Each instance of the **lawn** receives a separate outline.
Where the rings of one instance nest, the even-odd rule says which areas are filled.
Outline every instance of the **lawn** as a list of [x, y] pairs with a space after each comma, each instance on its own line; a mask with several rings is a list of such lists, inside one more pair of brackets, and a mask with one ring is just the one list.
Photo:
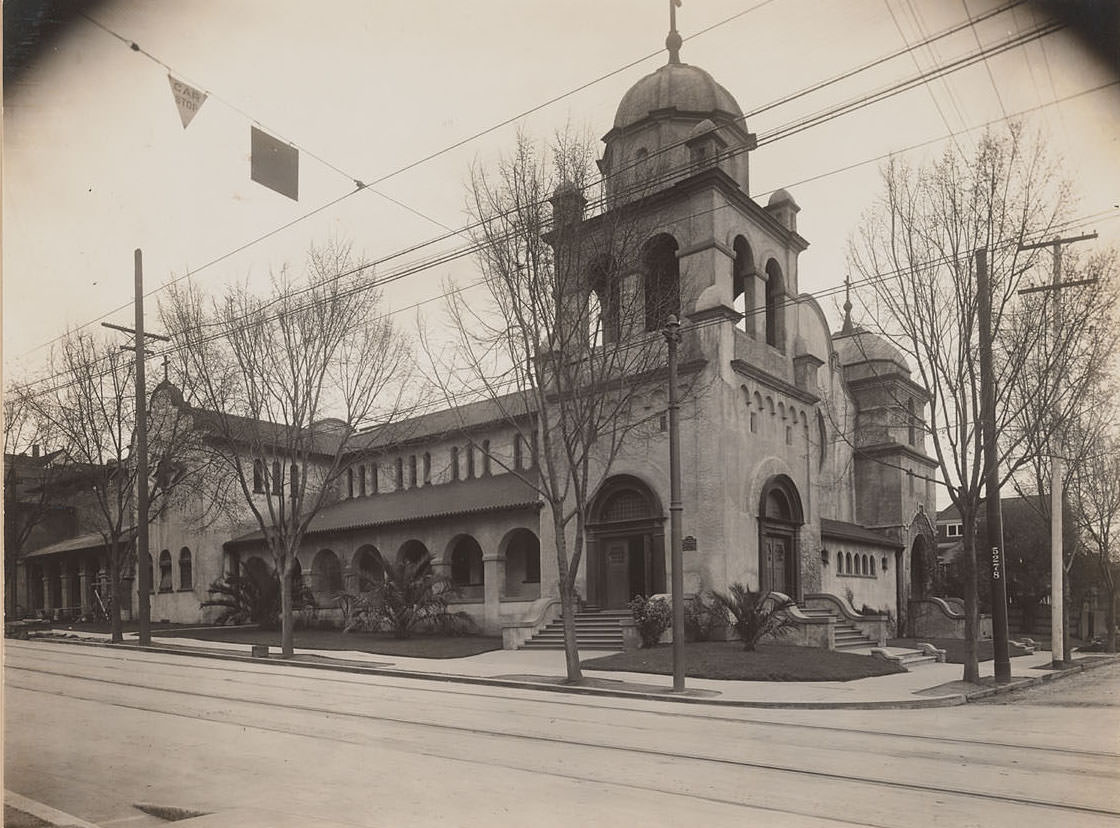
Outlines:
[[[741, 642], [692, 642], [685, 645], [686, 676], [696, 678], [759, 681], [841, 681], [906, 672], [901, 666], [878, 658], [815, 648], [778, 644], [760, 644], [755, 652], [744, 651]], [[582, 667], [591, 670], [610, 670], [669, 675], [673, 672], [672, 645], [660, 645], [653, 648], [635, 650], [582, 661]]]
[[[303, 630], [294, 631], [294, 646], [297, 650], [306, 649], [343, 651], [347, 650], [386, 655], [440, 659], [465, 657], [502, 648], [502, 638], [494, 636], [440, 636], [417, 634], [407, 639], [398, 639], [387, 633], [343, 632], [329, 629]], [[263, 630], [253, 627], [222, 627], [171, 629], [153, 625], [153, 635], [161, 637], [181, 637], [249, 645], [262, 644], [280, 648], [280, 630]]]
[[[947, 663], [964, 664], [965, 643], [963, 639], [926, 638], [922, 639], [892, 639], [887, 642], [887, 647], [916, 648], [918, 642], [928, 643], [938, 648], [946, 650], [946, 659]], [[980, 641], [978, 645], [978, 657], [980, 662], [992, 660], [994, 656], [994, 644], [992, 639]], [[1027, 654], [1026, 652], [1012, 647], [1009, 656], [1014, 657]]]

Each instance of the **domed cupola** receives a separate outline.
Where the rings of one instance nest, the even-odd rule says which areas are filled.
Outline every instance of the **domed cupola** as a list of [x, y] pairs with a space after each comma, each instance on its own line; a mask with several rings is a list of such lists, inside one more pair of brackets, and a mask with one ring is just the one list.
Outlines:
[[[640, 194], [667, 186], [698, 167], [717, 165], [732, 177], [745, 192], [748, 188], [747, 152], [755, 146], [754, 136], [746, 131], [741, 109], [733, 96], [704, 69], [681, 62], [679, 54], [682, 40], [675, 27], [675, 10], [671, 4], [670, 34], [665, 42], [670, 56], [667, 63], [639, 80], [625, 93], [617, 109], [612, 129], [603, 137], [606, 147], [599, 168], [608, 181], [608, 190], [617, 193], [633, 190]], [[697, 153], [695, 127], [703, 122], [710, 139], [701, 152]], [[719, 157], [713, 157], [710, 150], [717, 145]]]
[[625, 130], [651, 117], [662, 116], [689, 118], [697, 122], [710, 118], [716, 123], [742, 119], [742, 111], [732, 95], [705, 70], [688, 64], [670, 62], [642, 78], [625, 93], [617, 109], [614, 121], [614, 130]]

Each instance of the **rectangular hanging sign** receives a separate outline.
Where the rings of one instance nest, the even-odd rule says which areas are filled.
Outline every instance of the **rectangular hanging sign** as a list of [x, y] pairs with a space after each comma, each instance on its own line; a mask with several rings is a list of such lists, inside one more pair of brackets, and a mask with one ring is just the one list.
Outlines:
[[298, 168], [299, 154], [296, 148], [253, 126], [251, 130], [251, 179], [281, 194], [298, 201]]

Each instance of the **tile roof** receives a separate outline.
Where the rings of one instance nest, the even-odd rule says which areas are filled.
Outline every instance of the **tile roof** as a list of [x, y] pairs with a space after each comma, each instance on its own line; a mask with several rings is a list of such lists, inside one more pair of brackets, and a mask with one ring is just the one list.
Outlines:
[[[539, 493], [515, 474], [507, 474], [348, 499], [324, 508], [311, 522], [307, 534], [311, 535], [427, 520], [448, 516], [523, 508], [537, 508], [540, 502]], [[253, 543], [263, 540], [263, 532], [256, 530], [229, 541], [228, 545]]]
[[[30, 552], [23, 556], [24, 559], [44, 557], [65, 552], [98, 549], [106, 546], [103, 536], [100, 532], [91, 532], [85, 534], [54, 543]], [[136, 527], [127, 527], [124, 533], [123, 542], [130, 542]]]
[[822, 537], [826, 537], [858, 541], [884, 547], [895, 549], [901, 548], [902, 544], [885, 535], [854, 523], [823, 518], [821, 518], [821, 531]]

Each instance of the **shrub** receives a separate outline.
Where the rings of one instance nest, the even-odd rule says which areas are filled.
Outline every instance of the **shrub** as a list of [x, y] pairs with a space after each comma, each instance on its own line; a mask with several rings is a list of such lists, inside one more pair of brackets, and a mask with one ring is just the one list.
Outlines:
[[655, 646], [659, 641], [662, 634], [670, 627], [672, 620], [672, 610], [669, 604], [662, 598], [648, 598], [638, 595], [629, 602], [628, 606], [636, 622], [642, 642], [642, 646], [647, 648]]
[[390, 631], [398, 638], [407, 638], [419, 627], [433, 622], [439, 616], [446, 614], [448, 601], [455, 591], [449, 579], [433, 571], [429, 557], [416, 562], [400, 561], [385, 567], [384, 579], [371, 581], [371, 613], [378, 623]]
[[723, 626], [727, 623], [727, 613], [725, 608], [714, 601], [705, 601], [703, 594], [697, 594], [685, 602], [684, 611], [684, 618], [686, 639], [699, 642], [709, 641], [715, 628]]
[[[236, 624], [255, 623], [266, 629], [279, 628], [281, 608], [280, 581], [275, 570], [263, 577], [249, 573], [242, 564], [239, 573], [231, 573], [211, 583], [207, 591], [211, 597], [199, 605], [204, 608], [214, 606], [223, 607], [224, 611], [216, 619], [217, 624]], [[312, 592], [305, 585], [293, 585], [293, 610], [298, 613], [305, 607], [314, 603]]]
[[729, 594], [713, 592], [714, 601], [730, 613], [733, 619], [732, 625], [748, 651], [754, 651], [759, 641], [766, 636], [779, 637], [789, 632], [796, 626], [786, 612], [796, 604], [793, 600], [773, 592], [753, 592], [738, 582], [730, 587]]

